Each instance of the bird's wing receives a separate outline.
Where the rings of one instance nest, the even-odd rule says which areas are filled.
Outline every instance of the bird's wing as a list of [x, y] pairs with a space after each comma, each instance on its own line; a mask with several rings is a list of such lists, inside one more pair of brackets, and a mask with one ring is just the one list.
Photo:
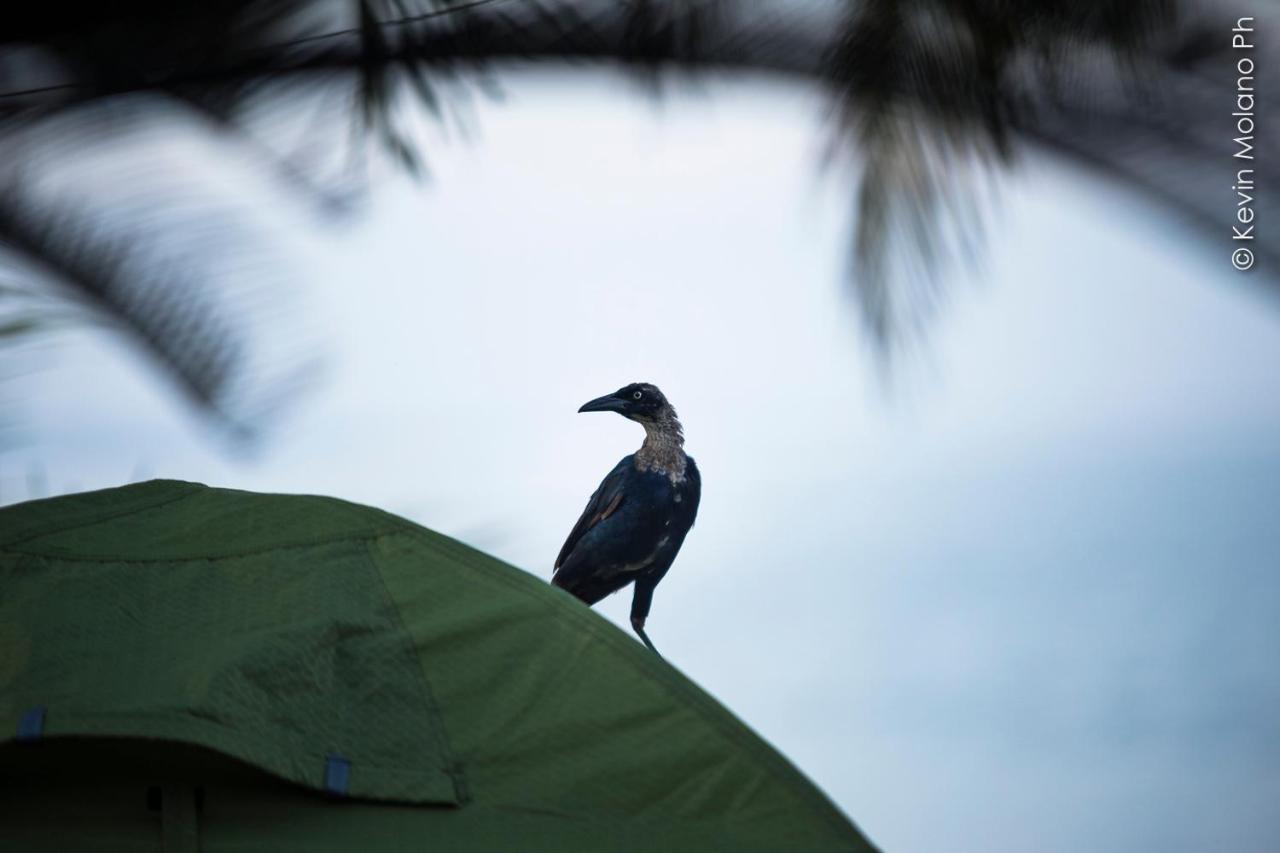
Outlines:
[[585, 509], [568, 536], [555, 562], [553, 574], [561, 568], [580, 540], [590, 529], [616, 512], [625, 499], [624, 488], [627, 466], [631, 464], [632, 456], [623, 458], [604, 479], [589, 500]]

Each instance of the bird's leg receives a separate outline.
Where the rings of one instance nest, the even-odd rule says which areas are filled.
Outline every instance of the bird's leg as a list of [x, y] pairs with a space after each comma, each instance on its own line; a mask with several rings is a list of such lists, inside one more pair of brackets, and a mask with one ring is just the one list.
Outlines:
[[656, 648], [648, 637], [644, 629], [645, 622], [652, 602], [653, 593], [656, 586], [656, 580], [640, 579], [635, 582], [631, 616], [631, 622], [633, 629], [646, 646], [656, 655], [661, 658]]

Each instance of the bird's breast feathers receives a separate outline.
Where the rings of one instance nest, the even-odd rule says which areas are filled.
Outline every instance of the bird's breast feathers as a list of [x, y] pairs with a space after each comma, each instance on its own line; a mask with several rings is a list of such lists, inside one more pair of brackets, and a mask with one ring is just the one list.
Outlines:
[[677, 468], [646, 466], [636, 463], [634, 472], [628, 483], [628, 492], [636, 499], [654, 508], [662, 508], [664, 512], [673, 504], [680, 504], [690, 500], [696, 500], [698, 485], [695, 479], [697, 475], [688, 463], [682, 460], [682, 464]]

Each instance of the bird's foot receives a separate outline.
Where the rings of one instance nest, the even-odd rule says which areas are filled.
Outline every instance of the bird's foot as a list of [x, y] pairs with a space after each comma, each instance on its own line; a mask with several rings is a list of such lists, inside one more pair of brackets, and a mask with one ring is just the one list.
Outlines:
[[646, 647], [661, 659], [661, 655], [648, 637], [644, 630], [645, 619], [640, 618], [632, 618], [631, 623], [634, 631], [642, 641]]

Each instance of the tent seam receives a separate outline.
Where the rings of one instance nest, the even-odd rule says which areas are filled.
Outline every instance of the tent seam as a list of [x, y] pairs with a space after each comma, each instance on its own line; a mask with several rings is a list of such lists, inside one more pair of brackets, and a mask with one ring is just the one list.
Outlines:
[[9, 546], [90, 526], [97, 524], [116, 520], [166, 506], [183, 501], [197, 494], [201, 489], [193, 489], [175, 497], [133, 508], [113, 514], [97, 516], [79, 523], [72, 524], [65, 527], [55, 527], [37, 530], [33, 533], [0, 544], [5, 550], [9, 550]]
[[151, 564], [193, 562], [207, 562], [256, 556], [281, 551], [302, 549], [315, 546], [345, 543], [361, 544], [398, 532], [395, 528], [356, 536], [342, 536], [275, 545], [259, 549], [194, 556], [179, 556], [151, 558], [126, 557], [115, 554], [101, 554], [85, 553], [65, 554], [54, 551], [33, 551], [0, 546], [0, 555], [7, 554], [50, 558], [72, 562], [94, 562], [107, 561], [126, 564]]
[[385, 601], [398, 627], [398, 634], [405, 653], [412, 660], [416, 661], [415, 669], [419, 677], [427, 708], [433, 719], [432, 733], [447, 763], [443, 770], [452, 780], [460, 805], [467, 803], [470, 799], [468, 787], [460, 765], [447, 733], [442, 712], [420, 654], [411, 640], [411, 636], [398, 603], [394, 599], [376, 560], [371, 551], [372, 545], [380, 536], [363, 540], [362, 553], [369, 569], [376, 579]]

